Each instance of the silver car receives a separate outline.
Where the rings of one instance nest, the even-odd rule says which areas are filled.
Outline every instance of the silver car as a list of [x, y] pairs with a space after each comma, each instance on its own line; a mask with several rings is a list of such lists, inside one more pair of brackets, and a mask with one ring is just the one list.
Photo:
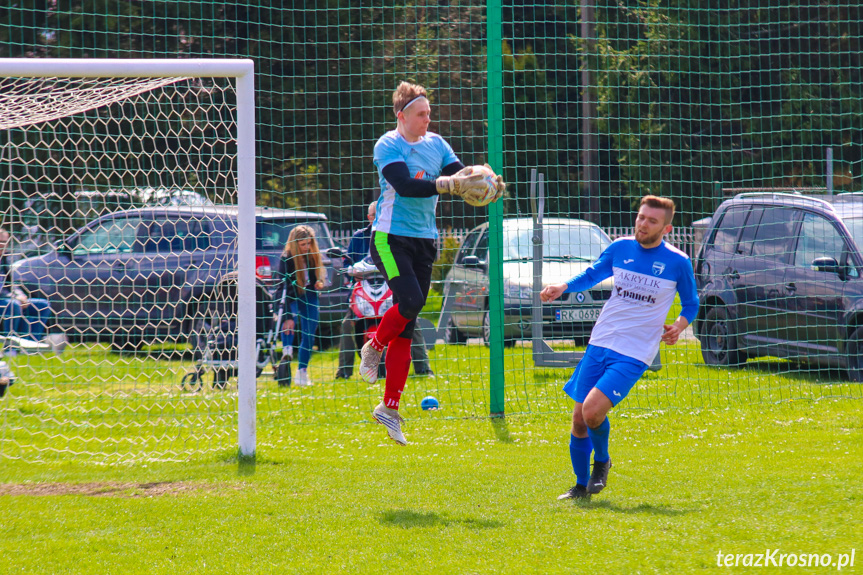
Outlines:
[[[471, 230], [462, 243], [445, 281], [443, 307], [451, 311], [445, 333], [446, 343], [465, 343], [468, 337], [480, 336], [488, 344], [490, 330], [488, 256], [489, 246], [488, 223]], [[532, 336], [533, 276], [533, 222], [529, 217], [503, 220], [503, 263], [504, 343], [509, 345]], [[612, 241], [598, 225], [580, 219], [546, 218], [543, 223], [543, 246], [542, 285], [565, 282], [588, 267]], [[586, 342], [603, 305], [611, 296], [612, 282], [611, 278], [584, 292], [567, 294], [548, 304], [542, 304], [543, 337], [574, 339], [581, 345]]]

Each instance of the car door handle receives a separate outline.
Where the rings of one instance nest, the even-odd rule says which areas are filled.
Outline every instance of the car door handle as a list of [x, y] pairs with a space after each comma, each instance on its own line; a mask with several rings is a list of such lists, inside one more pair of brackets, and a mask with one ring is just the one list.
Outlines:
[[126, 267], [126, 261], [124, 260], [115, 260], [115, 261], [112, 265], [112, 267]]
[[737, 280], [741, 277], [739, 273], [735, 270], [728, 274], [728, 278], [733, 280]]
[[796, 292], [797, 288], [795, 283], [793, 282], [789, 282], [791, 283], [786, 284], [785, 288], [787, 292], [792, 293]]

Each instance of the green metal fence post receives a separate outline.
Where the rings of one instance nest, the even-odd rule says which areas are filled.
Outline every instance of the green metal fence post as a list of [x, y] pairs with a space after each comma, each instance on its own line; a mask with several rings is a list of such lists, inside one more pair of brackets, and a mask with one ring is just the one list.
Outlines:
[[[502, 267], [502, 236], [503, 202], [499, 201], [489, 206], [489, 276], [490, 352], [490, 414], [494, 416], [503, 416], [505, 409], [504, 393], [503, 326]], [[502, 5], [500, 0], [490, 0], [487, 5], [488, 130], [489, 146], [488, 144], [489, 163], [499, 174], [503, 168], [503, 86], [502, 45]]]

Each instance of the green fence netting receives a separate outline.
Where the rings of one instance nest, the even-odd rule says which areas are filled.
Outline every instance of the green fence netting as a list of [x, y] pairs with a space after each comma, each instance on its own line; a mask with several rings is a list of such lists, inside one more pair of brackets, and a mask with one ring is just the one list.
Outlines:
[[[567, 279], [587, 266], [610, 241], [630, 234], [640, 198], [648, 193], [670, 197], [678, 204], [673, 230], [665, 239], [693, 259], [702, 305], [698, 323], [674, 346], [664, 346], [623, 407], [631, 409], [687, 409], [860, 395], [863, 282], [863, 202], [860, 198], [863, 140], [860, 7], [850, 2], [715, 3], [691, 1], [526, 3], [498, 2], [161, 2], [107, 0], [99, 3], [26, 1], [0, 9], [0, 58], [251, 58], [256, 68], [257, 204], [270, 208], [272, 222], [259, 224], [259, 282], [268, 291], [290, 227], [303, 222], [315, 228], [328, 270], [308, 387], [279, 386], [282, 346], [277, 336], [258, 378], [259, 441], [265, 446], [283, 423], [354, 423], [368, 421], [384, 386], [368, 386], [348, 364], [358, 338], [342, 337], [343, 326], [356, 329], [347, 301], [354, 284], [336, 250], [367, 224], [366, 211], [381, 191], [371, 152], [379, 136], [395, 127], [391, 94], [401, 80], [422, 84], [430, 91], [433, 130], [446, 138], [464, 164], [491, 163], [509, 184], [503, 201], [483, 209], [444, 197], [437, 210], [439, 252], [422, 324], [426, 353], [417, 352], [402, 402], [408, 419], [569, 412], [572, 401], [561, 391], [613, 286], [607, 282], [553, 304], [538, 305], [535, 286]], [[196, 294], [175, 327], [158, 337], [117, 337], [147, 331], [138, 324], [120, 331], [99, 325], [85, 305], [84, 333], [61, 317], [72, 301], [111, 301], [111, 310], [169, 309], [177, 301], [157, 290], [187, 281], [179, 265], [155, 282], [99, 294], [93, 286], [72, 296], [69, 279], [28, 286], [48, 299], [59, 320], [48, 328], [71, 339], [63, 354], [29, 353], [8, 342], [4, 359], [17, 378], [0, 403], [0, 456], [33, 458], [79, 456], [103, 459], [178, 458], [235, 446], [236, 378], [207, 354], [231, 358], [231, 325], [209, 342], [220, 315], [206, 307], [214, 299]], [[230, 84], [181, 80], [124, 101], [103, 84], [104, 103], [53, 121], [34, 115], [29, 124], [0, 130], [0, 208], [13, 239], [7, 257], [45, 256], [95, 218], [192, 192], [201, 202], [232, 203], [237, 154]], [[194, 218], [191, 224], [138, 228], [127, 246], [134, 253], [136, 235], [164, 238], [169, 254], [191, 256], [232, 239]], [[222, 283], [221, 312], [230, 316], [231, 290]], [[437, 413], [419, 409], [427, 395], [440, 401]], [[236, 262], [226, 257], [217, 268], [221, 277], [232, 272]], [[4, 94], [22, 93], [14, 84], [2, 84]]]

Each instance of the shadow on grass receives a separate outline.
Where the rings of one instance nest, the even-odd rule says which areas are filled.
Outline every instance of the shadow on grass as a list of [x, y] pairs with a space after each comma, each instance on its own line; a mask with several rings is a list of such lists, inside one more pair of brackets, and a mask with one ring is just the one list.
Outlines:
[[612, 502], [606, 500], [602, 501], [578, 502], [577, 505], [584, 508], [595, 509], [606, 509], [613, 512], [627, 514], [639, 514], [669, 516], [680, 516], [695, 512], [695, 509], [676, 509], [661, 505], [656, 505], [648, 503], [643, 503], [629, 507], [620, 506]]
[[501, 527], [505, 524], [499, 521], [469, 518], [453, 519], [442, 516], [434, 512], [417, 512], [409, 510], [389, 510], [381, 513], [379, 519], [381, 523], [406, 529], [436, 527], [463, 526], [469, 529], [492, 529]]
[[815, 384], [842, 384], [851, 383], [848, 378], [847, 370], [837, 367], [799, 362], [776, 358], [765, 357], [748, 361], [739, 367], [723, 367], [715, 366], [704, 363], [697, 363], [696, 366], [717, 370], [725, 370], [728, 374], [739, 374], [737, 378], [747, 378], [746, 373], [757, 373], [771, 375], [786, 376]]
[[[238, 449], [226, 453], [219, 459], [227, 464], [237, 464], [237, 476], [251, 476], [255, 474], [256, 466], [259, 461], [257, 455], [242, 455]], [[273, 464], [278, 465], [279, 463], [264, 458], [259, 462], [263, 464]]]
[[741, 369], [757, 371], [770, 374], [787, 375], [806, 380], [815, 383], [848, 383], [846, 370], [837, 367], [780, 360], [759, 359], [747, 361]]
[[512, 439], [510, 435], [505, 417], [501, 416], [494, 416], [490, 419], [496, 438], [503, 443], [512, 443]]
[[238, 476], [251, 476], [255, 474], [256, 468], [256, 456], [244, 456], [240, 455], [237, 457], [238, 467]]

